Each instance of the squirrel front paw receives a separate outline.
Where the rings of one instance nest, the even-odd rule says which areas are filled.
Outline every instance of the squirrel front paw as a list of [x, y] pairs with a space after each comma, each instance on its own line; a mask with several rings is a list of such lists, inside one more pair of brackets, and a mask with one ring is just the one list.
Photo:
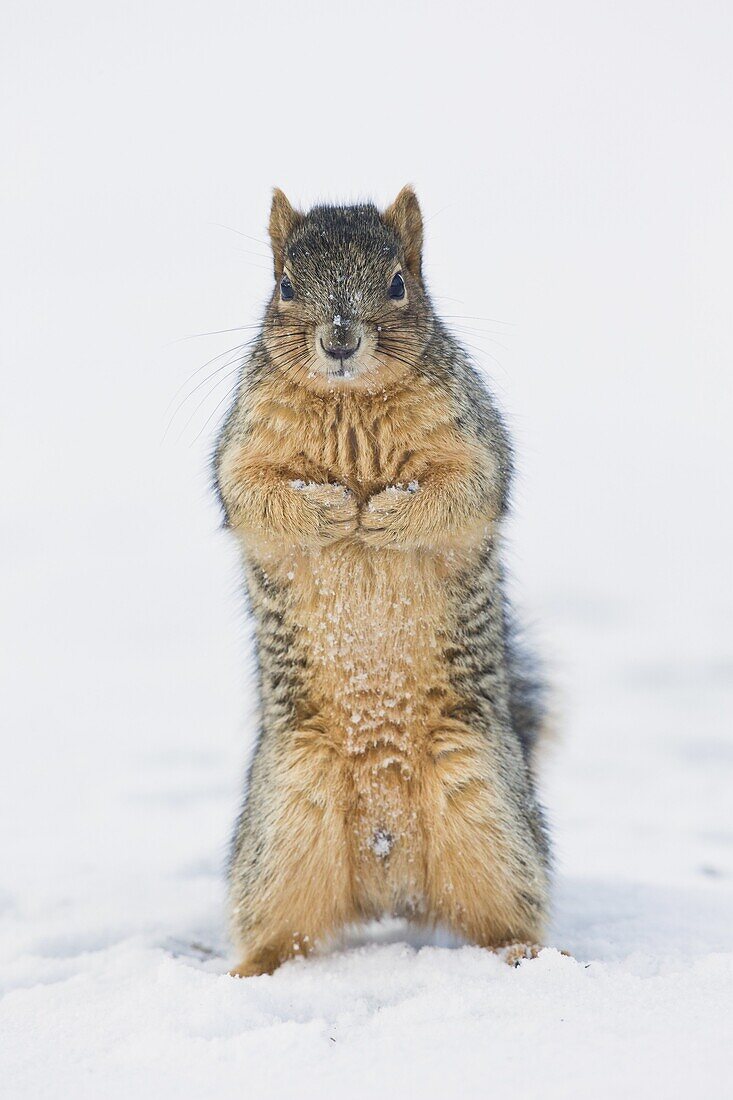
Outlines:
[[352, 493], [342, 485], [331, 483], [308, 483], [298, 480], [290, 482], [290, 486], [302, 499], [305, 509], [306, 520], [305, 541], [311, 545], [322, 547], [349, 536], [356, 531], [358, 522], [358, 505]]
[[359, 523], [359, 536], [366, 545], [378, 549], [398, 549], [404, 546], [409, 530], [410, 511], [413, 506], [417, 487], [415, 482], [407, 486], [390, 486], [372, 497], [361, 511]]

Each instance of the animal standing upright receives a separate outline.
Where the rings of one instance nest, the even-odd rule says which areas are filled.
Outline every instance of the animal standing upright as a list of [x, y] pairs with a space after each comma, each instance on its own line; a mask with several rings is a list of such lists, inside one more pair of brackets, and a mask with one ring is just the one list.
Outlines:
[[347, 924], [391, 914], [449, 927], [472, 943], [506, 950], [512, 960], [532, 951], [543, 935], [548, 899], [548, 843], [534, 789], [533, 753], [543, 716], [537, 686], [515, 642], [502, 576], [501, 524], [507, 508], [512, 459], [505, 428], [484, 383], [433, 309], [422, 276], [423, 227], [417, 197], [407, 186], [384, 213], [372, 205], [318, 206], [303, 215], [276, 189], [269, 221], [276, 279], [261, 331], [246, 362], [216, 452], [216, 480], [227, 523], [241, 545], [248, 596], [256, 627], [261, 725], [230, 863], [231, 918], [241, 977], [269, 972], [295, 953], [307, 953]]

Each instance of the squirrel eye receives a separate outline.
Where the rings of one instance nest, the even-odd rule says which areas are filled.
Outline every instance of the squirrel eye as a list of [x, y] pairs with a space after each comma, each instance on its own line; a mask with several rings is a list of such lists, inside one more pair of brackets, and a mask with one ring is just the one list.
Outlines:
[[280, 292], [282, 300], [289, 301], [293, 299], [295, 295], [295, 292], [291, 282], [287, 275], [283, 275], [280, 282]]
[[389, 298], [397, 300], [405, 298], [405, 285], [403, 277], [400, 272], [396, 272], [393, 277], [389, 287], [388, 294]]

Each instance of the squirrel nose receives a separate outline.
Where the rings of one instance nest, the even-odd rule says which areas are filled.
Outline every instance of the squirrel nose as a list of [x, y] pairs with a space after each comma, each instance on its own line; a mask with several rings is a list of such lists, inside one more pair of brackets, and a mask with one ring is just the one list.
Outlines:
[[343, 322], [339, 320], [331, 324], [323, 325], [319, 333], [320, 345], [325, 354], [331, 358], [343, 361], [352, 357], [358, 350], [362, 341], [361, 325], [350, 322]]
[[323, 349], [329, 357], [343, 361], [353, 356], [359, 348], [361, 343], [361, 337], [359, 337], [356, 343], [352, 345], [346, 345], [335, 343], [324, 344], [323, 339], [321, 341]]

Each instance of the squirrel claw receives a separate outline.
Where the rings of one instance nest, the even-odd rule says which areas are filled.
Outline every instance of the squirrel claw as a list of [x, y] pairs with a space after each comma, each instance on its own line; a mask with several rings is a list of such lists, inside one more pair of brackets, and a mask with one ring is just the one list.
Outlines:
[[[511, 943], [501, 945], [494, 949], [495, 953], [509, 965], [515, 968], [519, 967], [524, 961], [536, 958], [541, 951], [545, 949], [547, 945], [532, 943]], [[567, 957], [572, 957], [569, 951], [561, 950], [559, 953]]]

